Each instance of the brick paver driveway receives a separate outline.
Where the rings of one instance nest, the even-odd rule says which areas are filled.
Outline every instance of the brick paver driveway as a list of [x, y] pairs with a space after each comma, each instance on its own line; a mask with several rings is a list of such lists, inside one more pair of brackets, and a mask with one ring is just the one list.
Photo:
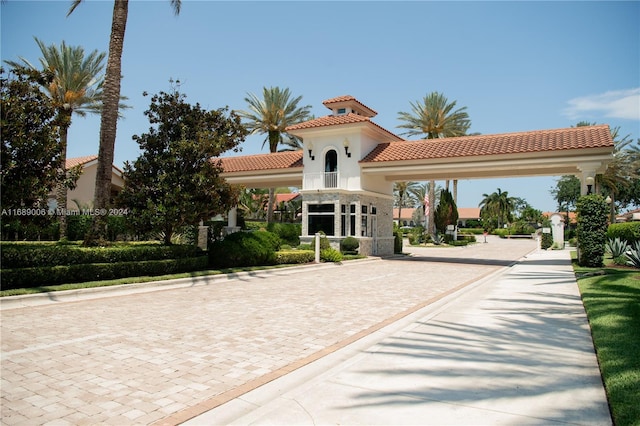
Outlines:
[[432, 302], [443, 295], [486, 276], [535, 249], [537, 244], [531, 240], [500, 240], [491, 238], [489, 244], [480, 243], [467, 248], [406, 248], [414, 254], [411, 258], [358, 261], [278, 270], [231, 280], [212, 280], [192, 286], [121, 295], [106, 293], [93, 299], [16, 308], [3, 303], [1, 329], [2, 425], [74, 424], [176, 424], [346, 345]]

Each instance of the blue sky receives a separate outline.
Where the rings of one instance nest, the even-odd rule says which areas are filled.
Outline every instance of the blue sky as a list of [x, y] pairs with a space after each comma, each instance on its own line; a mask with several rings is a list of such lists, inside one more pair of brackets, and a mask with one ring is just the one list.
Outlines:
[[[116, 166], [136, 159], [140, 151], [131, 136], [146, 132], [150, 126], [143, 114], [150, 102], [143, 94], [170, 90], [169, 78], [179, 79], [188, 101], [209, 108], [247, 109], [244, 99], [249, 92], [260, 95], [264, 86], [288, 87], [318, 117], [329, 113], [321, 101], [340, 95], [352, 95], [379, 113], [373, 120], [382, 127], [399, 134], [398, 111], [410, 111], [410, 105], [432, 91], [442, 92], [459, 107], [466, 106], [472, 122], [471, 131], [487, 134], [569, 127], [581, 120], [608, 124], [635, 139], [640, 138], [640, 2], [525, 2], [337, 1], [231, 2], [183, 0], [181, 14], [175, 17], [169, 1], [131, 1], [124, 45], [122, 91], [132, 107], [119, 123], [115, 155]], [[36, 64], [40, 55], [34, 36], [49, 44], [61, 42], [107, 52], [113, 2], [85, 0], [70, 17], [65, 17], [72, 1], [32, 1], [10, 0], [1, 3], [1, 60], [17, 60], [20, 55]], [[543, 211], [554, 211], [557, 205], [548, 191], [555, 186], [556, 177], [459, 181], [458, 206], [477, 207], [483, 195], [501, 189]], [[99, 117], [74, 117], [69, 136], [69, 157], [98, 153]], [[243, 154], [262, 153], [263, 136], [252, 136], [243, 145]]]

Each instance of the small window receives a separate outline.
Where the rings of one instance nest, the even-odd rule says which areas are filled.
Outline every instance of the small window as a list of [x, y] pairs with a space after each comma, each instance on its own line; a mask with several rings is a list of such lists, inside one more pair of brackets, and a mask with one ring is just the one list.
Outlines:
[[343, 115], [346, 114], [346, 108], [339, 108], [337, 111], [339, 115]]

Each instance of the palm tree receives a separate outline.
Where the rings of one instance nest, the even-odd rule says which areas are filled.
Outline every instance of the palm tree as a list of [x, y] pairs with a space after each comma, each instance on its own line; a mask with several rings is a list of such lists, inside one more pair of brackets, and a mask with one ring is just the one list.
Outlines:
[[[411, 102], [411, 112], [398, 112], [398, 118], [405, 123], [396, 127], [407, 130], [403, 135], [424, 137], [428, 139], [462, 136], [466, 135], [471, 123], [465, 107], [454, 110], [457, 101], [450, 102], [442, 93], [432, 92], [424, 97], [422, 102]], [[429, 203], [430, 207], [429, 214], [429, 233], [434, 234], [434, 226], [435, 182], [430, 181]]]
[[[128, 0], [114, 0], [114, 5], [106, 72], [103, 90], [99, 148], [95, 190], [94, 209], [106, 211], [110, 201], [111, 189], [111, 177], [116, 135], [121, 83], [121, 63], [126, 25], [128, 13]], [[106, 215], [95, 215], [91, 230], [85, 238], [85, 245], [92, 245], [106, 238]], [[180, 13], [181, 0], [170, 0], [172, 6], [176, 15]], [[83, 0], [73, 0], [67, 16], [71, 14]]]
[[503, 192], [498, 187], [497, 192], [490, 194], [483, 194], [483, 199], [479, 205], [481, 217], [491, 220], [492, 219], [496, 219], [498, 229], [511, 220], [511, 212], [513, 211], [516, 200], [514, 197], [509, 197], [507, 191]]
[[[104, 66], [105, 53], [99, 53], [97, 49], [86, 56], [83, 47], [68, 46], [63, 40], [59, 47], [53, 44], [47, 47], [40, 39], [34, 38], [42, 54], [39, 62], [43, 70], [53, 72], [53, 80], [44, 88], [50, 98], [57, 113], [57, 118], [60, 125], [60, 140], [63, 156], [62, 164], [66, 164], [68, 131], [71, 124], [72, 113], [81, 116], [85, 116], [87, 112], [96, 113], [100, 112], [103, 78], [102, 73]], [[67, 185], [58, 185], [56, 193], [56, 201], [59, 209], [67, 209]], [[59, 216], [60, 230], [60, 239], [66, 238], [66, 217], [63, 213]], [[42, 71], [21, 56], [20, 59], [27, 68], [36, 71]], [[4, 61], [15, 68], [22, 65], [13, 61]], [[60, 174], [65, 174], [67, 170], [61, 170]]]
[[406, 206], [404, 205], [413, 198], [411, 191], [416, 188], [419, 184], [418, 182], [410, 181], [399, 181], [394, 183], [394, 190], [396, 205], [398, 206], [399, 212], [398, 210], [399, 225], [402, 226], [401, 219], [402, 221], [402, 208]]
[[435, 181], [431, 181], [420, 184], [413, 188], [408, 189], [412, 198], [418, 201], [420, 206], [422, 207], [422, 214], [423, 218], [429, 214], [427, 207], [432, 208], [428, 198], [430, 193], [433, 192], [434, 196], [434, 201], [433, 206], [437, 206], [439, 203], [439, 197], [443, 187], [438, 186], [432, 189], [434, 182]]
[[[249, 94], [245, 99], [249, 107], [249, 111], [237, 111], [238, 115], [246, 120], [245, 124], [251, 134], [266, 134], [263, 146], [268, 143], [270, 153], [277, 152], [278, 145], [283, 144], [291, 147], [295, 137], [286, 133], [285, 130], [288, 126], [308, 120], [311, 108], [310, 104], [299, 108], [298, 103], [302, 100], [302, 95], [293, 99], [288, 88], [283, 90], [278, 87], [263, 87], [263, 99], [258, 98], [255, 94]], [[267, 223], [273, 222], [273, 208], [275, 188], [270, 188], [267, 215]]]

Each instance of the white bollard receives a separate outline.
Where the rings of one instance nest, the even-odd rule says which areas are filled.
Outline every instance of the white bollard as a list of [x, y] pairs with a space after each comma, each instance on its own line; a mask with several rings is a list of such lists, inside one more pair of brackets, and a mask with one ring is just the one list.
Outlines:
[[315, 263], [320, 263], [320, 239], [321, 235], [320, 233], [316, 233], [315, 236]]

